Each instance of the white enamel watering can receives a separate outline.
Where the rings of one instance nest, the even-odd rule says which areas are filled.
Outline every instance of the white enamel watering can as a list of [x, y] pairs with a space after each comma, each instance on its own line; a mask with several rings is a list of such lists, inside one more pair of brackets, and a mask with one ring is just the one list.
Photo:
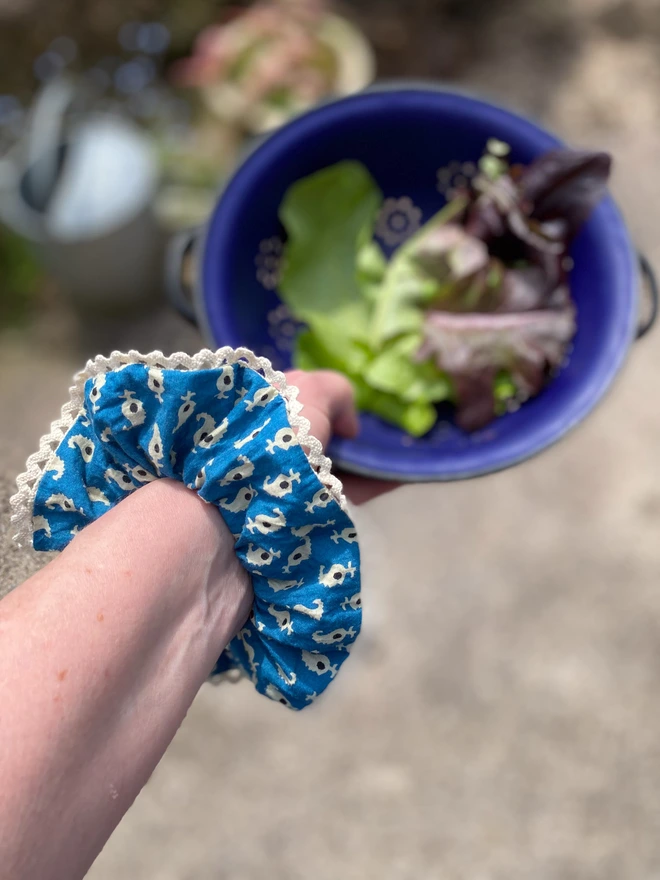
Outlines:
[[62, 78], [48, 84], [35, 101], [25, 136], [7, 156], [0, 159], [0, 221], [31, 242], [44, 265], [79, 309], [93, 313], [118, 314], [149, 307], [161, 293], [165, 238], [152, 210], [159, 181], [158, 165], [147, 138], [130, 120], [116, 113], [75, 112], [76, 103], [83, 97], [73, 81]]

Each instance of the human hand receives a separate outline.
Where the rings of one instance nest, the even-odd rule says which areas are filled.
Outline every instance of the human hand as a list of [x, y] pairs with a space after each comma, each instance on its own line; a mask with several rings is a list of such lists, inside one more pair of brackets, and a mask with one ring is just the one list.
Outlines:
[[[300, 388], [299, 400], [304, 406], [303, 414], [310, 422], [312, 435], [319, 439], [325, 450], [333, 434], [347, 438], [353, 438], [358, 435], [360, 428], [351, 384], [342, 374], [326, 370], [310, 372], [295, 370], [287, 373], [287, 382]], [[366, 478], [339, 471], [337, 475], [342, 480], [345, 494], [354, 504], [361, 504], [399, 487], [401, 483]]]

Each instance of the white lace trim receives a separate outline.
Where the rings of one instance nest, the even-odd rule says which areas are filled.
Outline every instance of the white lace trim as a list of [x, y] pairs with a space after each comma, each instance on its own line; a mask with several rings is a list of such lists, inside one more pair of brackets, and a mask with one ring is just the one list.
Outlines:
[[109, 357], [99, 356], [87, 362], [86, 368], [74, 376], [74, 384], [70, 389], [70, 399], [62, 408], [61, 417], [52, 423], [50, 432], [41, 438], [38, 451], [28, 458], [25, 471], [17, 479], [17, 492], [10, 500], [12, 513], [11, 522], [15, 530], [14, 541], [20, 546], [31, 546], [33, 533], [32, 516], [34, 500], [38, 486], [62, 440], [83, 409], [84, 399], [84, 385], [89, 378], [133, 364], [183, 371], [215, 369], [242, 361], [250, 368], [260, 373], [270, 385], [274, 387], [285, 400], [290, 424], [297, 432], [300, 444], [307, 456], [310, 465], [345, 512], [347, 506], [341, 483], [331, 472], [331, 460], [324, 455], [320, 441], [309, 433], [311, 425], [301, 413], [304, 405], [298, 401], [299, 388], [287, 383], [284, 373], [274, 370], [269, 360], [263, 357], [258, 357], [248, 349], [223, 347], [215, 352], [205, 349], [192, 356], [181, 352], [166, 356], [158, 351], [143, 355], [133, 349], [127, 353], [113, 352]]

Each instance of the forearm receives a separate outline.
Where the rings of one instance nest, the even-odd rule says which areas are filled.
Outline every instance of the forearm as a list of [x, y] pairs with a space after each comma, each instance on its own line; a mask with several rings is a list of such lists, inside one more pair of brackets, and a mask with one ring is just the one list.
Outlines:
[[153, 771], [222, 649], [246, 619], [251, 600], [249, 580], [233, 553], [233, 541], [218, 513], [180, 485], [162, 479], [140, 490], [87, 528], [56, 561], [0, 602], [0, 831], [3, 871], [16, 880], [81, 877]]

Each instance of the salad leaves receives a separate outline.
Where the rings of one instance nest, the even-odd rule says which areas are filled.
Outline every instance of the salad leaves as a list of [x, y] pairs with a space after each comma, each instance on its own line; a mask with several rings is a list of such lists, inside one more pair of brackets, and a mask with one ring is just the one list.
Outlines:
[[298, 181], [288, 190], [279, 212], [287, 237], [279, 294], [305, 329], [297, 336], [294, 364], [303, 369], [331, 368], [345, 373], [354, 385], [358, 407], [400, 427], [414, 436], [424, 436], [437, 420], [436, 404], [446, 400], [455, 404], [457, 424], [468, 431], [476, 430], [538, 393], [562, 363], [577, 326], [570, 294], [566, 259], [570, 242], [606, 191], [611, 159], [607, 154], [557, 150], [540, 157], [526, 168], [509, 165], [507, 144], [491, 139], [479, 165], [480, 173], [453, 196], [450, 201], [387, 260], [373, 234], [383, 195], [367, 169], [357, 161], [344, 161]]
[[447, 205], [406, 243], [402, 245], [394, 255], [386, 270], [374, 314], [373, 333], [376, 345], [380, 345], [401, 334], [420, 331], [423, 325], [423, 311], [419, 307], [432, 301], [441, 291], [442, 281], [427, 271], [419, 255], [434, 237], [442, 233], [442, 227], [465, 209], [467, 202], [460, 198]]
[[[497, 396], [493, 389], [494, 380], [499, 376], [499, 395], [502, 400], [502, 384], [507, 381], [514, 387], [518, 398], [524, 400], [538, 393], [545, 384], [548, 369], [552, 370], [561, 367], [567, 345], [574, 336], [576, 328], [574, 308], [570, 305], [563, 309], [550, 309], [510, 314], [461, 315], [431, 311], [426, 318], [424, 343], [418, 356], [433, 355], [439, 368], [453, 377], [461, 404], [457, 412], [457, 423], [466, 430], [475, 430], [489, 423], [496, 414]], [[491, 390], [486, 394], [483, 383], [488, 383]]]
[[422, 344], [423, 314], [416, 308], [412, 310], [415, 334], [406, 334], [398, 309], [394, 319], [395, 329], [385, 344], [378, 344], [374, 337], [374, 322], [383, 298], [383, 287], [392, 268], [373, 238], [374, 223], [383, 198], [374, 180], [360, 163], [347, 160], [293, 184], [280, 207], [280, 218], [287, 231], [288, 238], [279, 293], [297, 319], [308, 327], [298, 338], [294, 358], [296, 366], [305, 369], [331, 368], [342, 372], [353, 382], [358, 407], [400, 426], [415, 437], [427, 433], [436, 421], [434, 403], [448, 398], [451, 392], [450, 383], [430, 358], [424, 363], [415, 362], [414, 355]]
[[364, 347], [369, 341], [370, 306], [362, 290], [356, 269], [358, 251], [369, 246], [376, 215], [382, 200], [382, 194], [365, 167], [356, 162], [343, 162], [297, 182], [289, 189], [280, 208], [280, 218], [288, 233], [283, 272], [279, 287], [280, 295], [297, 319], [307, 324], [312, 334], [352, 373], [361, 371], [365, 361]]

